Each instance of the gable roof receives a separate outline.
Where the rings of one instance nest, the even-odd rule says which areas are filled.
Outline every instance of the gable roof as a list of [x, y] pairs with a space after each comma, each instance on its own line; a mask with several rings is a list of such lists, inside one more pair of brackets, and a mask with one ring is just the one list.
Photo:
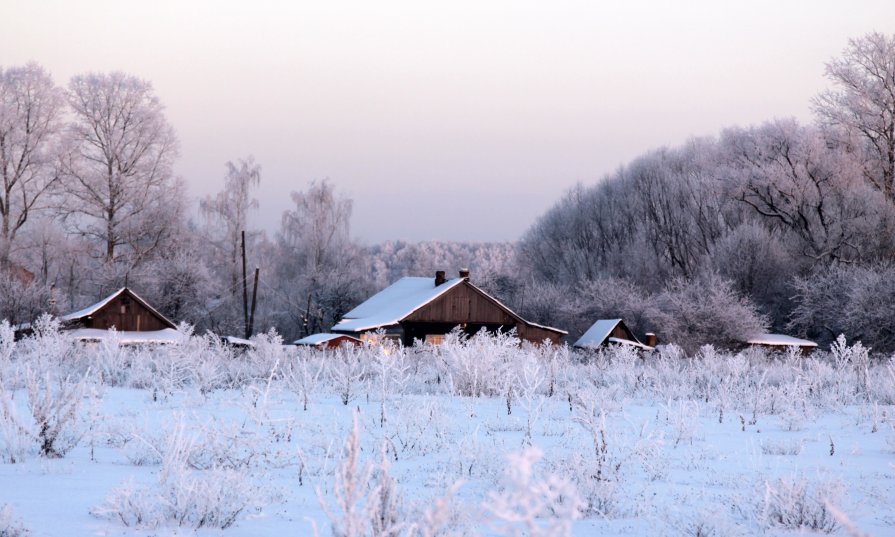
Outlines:
[[[624, 324], [621, 319], [603, 319], [595, 322], [573, 345], [574, 347], [587, 348], [597, 347], [606, 342], [631, 345], [646, 350], [650, 350], [653, 348], [643, 344], [636, 337]], [[634, 339], [629, 340], [610, 336], [614, 330], [620, 323], [628, 334]]]
[[395, 325], [414, 312], [463, 282], [463, 277], [449, 280], [436, 287], [433, 278], [427, 277], [403, 277], [345, 314], [340, 322], [332, 327], [333, 331], [357, 332]]
[[465, 277], [448, 280], [436, 287], [432, 277], [403, 277], [345, 314], [342, 320], [332, 327], [333, 332], [359, 332], [397, 325], [416, 311], [465, 282], [470, 287], [503, 310], [518, 322], [531, 326], [563, 334], [568, 334], [562, 330], [529, 322], [524, 319], [498, 300], [471, 283]]
[[96, 303], [71, 313], [63, 315], [59, 317], [60, 321], [67, 322], [75, 322], [95, 314], [101, 310], [114, 300], [119, 297], [125, 294], [148, 310], [166, 325], [170, 328], [177, 330], [177, 325], [159, 312], [151, 306], [143, 299], [127, 287], [124, 287]]

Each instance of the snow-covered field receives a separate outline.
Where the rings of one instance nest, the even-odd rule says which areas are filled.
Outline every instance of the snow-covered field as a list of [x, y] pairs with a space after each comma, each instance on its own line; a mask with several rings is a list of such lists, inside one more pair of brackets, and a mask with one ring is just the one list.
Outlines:
[[84, 348], [49, 330], [42, 338], [12, 343], [9, 330], [0, 326], [0, 535], [66, 536], [77, 535], [384, 535], [681, 535], [700, 536], [816, 534], [895, 535], [895, 361], [869, 358], [865, 348], [841, 344], [828, 353], [769, 355], [757, 349], [726, 355], [707, 348], [688, 358], [672, 345], [641, 357], [623, 347], [585, 356], [554, 347], [520, 347], [510, 338], [479, 337], [434, 348], [373, 348], [324, 353], [281, 346], [276, 336], [256, 337], [257, 349], [238, 355], [210, 338], [194, 337], [185, 345], [151, 350], [122, 349], [113, 342]]

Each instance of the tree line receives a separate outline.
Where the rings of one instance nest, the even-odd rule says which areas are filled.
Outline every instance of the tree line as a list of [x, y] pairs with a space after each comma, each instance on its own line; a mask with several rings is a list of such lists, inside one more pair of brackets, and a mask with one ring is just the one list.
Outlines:
[[327, 181], [316, 181], [292, 195], [293, 206], [282, 215], [279, 229], [272, 233], [249, 228], [248, 215], [259, 206], [252, 194], [262, 179], [261, 165], [249, 157], [226, 163], [220, 192], [199, 200], [197, 213], [186, 200], [184, 182], [172, 173], [178, 153], [177, 137], [150, 82], [120, 72], [77, 75], [63, 89], [37, 64], [0, 69], [0, 273], [0, 317], [23, 323], [49, 308], [65, 313], [127, 284], [172, 318], [192, 322], [199, 328], [240, 335], [243, 326], [241, 236], [245, 230], [249, 267], [261, 266], [256, 331], [273, 327], [288, 338], [324, 331], [357, 303], [402, 275], [432, 275], [436, 269], [471, 267], [474, 281], [529, 318], [580, 333], [596, 318], [621, 317], [637, 332], [656, 331], [662, 339], [693, 347], [707, 343], [724, 346], [760, 330], [784, 331], [828, 342], [843, 332], [881, 351], [895, 351], [895, 263], [895, 37], [875, 33], [851, 40], [841, 55], [825, 65], [831, 87], [812, 99], [815, 121], [808, 126], [791, 119], [776, 119], [757, 126], [728, 128], [718, 135], [650, 151], [594, 184], [575, 186], [533, 224], [518, 243], [468, 244], [444, 242], [361, 244], [350, 233], [352, 202]]

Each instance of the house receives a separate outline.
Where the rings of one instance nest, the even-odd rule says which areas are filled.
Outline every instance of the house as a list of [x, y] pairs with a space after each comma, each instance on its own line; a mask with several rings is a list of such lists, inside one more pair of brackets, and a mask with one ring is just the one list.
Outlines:
[[573, 345], [573, 347], [585, 349], [592, 349], [611, 344], [628, 345], [643, 350], [652, 350], [655, 346], [655, 335], [651, 333], [647, 334], [647, 344], [640, 342], [630, 329], [626, 326], [622, 319], [606, 319], [596, 321]]
[[344, 334], [324, 333], [310, 335], [304, 338], [294, 341], [293, 344], [297, 346], [307, 346], [314, 347], [320, 350], [326, 350], [339, 348], [342, 344], [355, 345], [359, 345], [363, 343], [360, 339]]
[[809, 352], [817, 347], [817, 343], [812, 341], [781, 334], [758, 334], [746, 339], [745, 344], [749, 346], [766, 348], [770, 350], [785, 350], [788, 348], [798, 348], [804, 353]]
[[173, 343], [181, 341], [184, 337], [175, 324], [150, 305], [130, 289], [126, 287], [115, 292], [98, 302], [82, 309], [59, 317], [63, 330], [76, 339], [83, 341], [98, 341], [109, 337], [111, 327], [115, 329], [118, 338], [121, 344]]
[[342, 320], [331, 329], [334, 333], [350, 335], [365, 341], [375, 341], [377, 331], [384, 331], [384, 337], [394, 339], [408, 346], [419, 340], [434, 344], [442, 343], [445, 335], [458, 326], [469, 335], [484, 329], [493, 332], [515, 329], [518, 337], [524, 340], [537, 343], [547, 340], [556, 344], [567, 332], [527, 321], [499, 301], [470, 282], [468, 270], [461, 270], [458, 278], [447, 280], [444, 271], [437, 271], [434, 278], [424, 277], [404, 277], [345, 314]]

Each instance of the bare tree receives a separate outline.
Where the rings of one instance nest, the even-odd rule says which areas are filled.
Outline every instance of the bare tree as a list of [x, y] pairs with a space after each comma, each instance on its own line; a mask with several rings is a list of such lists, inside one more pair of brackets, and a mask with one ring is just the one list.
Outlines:
[[814, 108], [822, 123], [841, 129], [849, 137], [859, 140], [864, 158], [864, 176], [874, 187], [883, 192], [888, 200], [895, 202], [895, 35], [888, 36], [880, 33], [872, 33], [863, 37], [850, 40], [841, 57], [826, 64], [826, 75], [836, 85], [837, 89], [824, 91], [814, 99]]
[[164, 109], [149, 82], [121, 72], [106, 74], [89, 74], [77, 76], [71, 80], [68, 96], [74, 117], [71, 129], [73, 148], [64, 161], [65, 189], [71, 200], [63, 206], [62, 213], [73, 231], [100, 244], [102, 248], [97, 257], [108, 263], [123, 261], [136, 265], [162, 245], [180, 223], [178, 215], [182, 209], [182, 184], [172, 176], [172, 164], [178, 153], [177, 142], [174, 131], [165, 118]]
[[61, 89], [57, 87], [48, 73], [36, 63], [30, 63], [24, 66], [5, 69], [0, 68], [0, 181], [0, 268], [7, 267], [12, 246], [18, 232], [27, 222], [33, 211], [40, 208], [39, 202], [57, 181], [56, 162], [61, 143], [65, 100]]

